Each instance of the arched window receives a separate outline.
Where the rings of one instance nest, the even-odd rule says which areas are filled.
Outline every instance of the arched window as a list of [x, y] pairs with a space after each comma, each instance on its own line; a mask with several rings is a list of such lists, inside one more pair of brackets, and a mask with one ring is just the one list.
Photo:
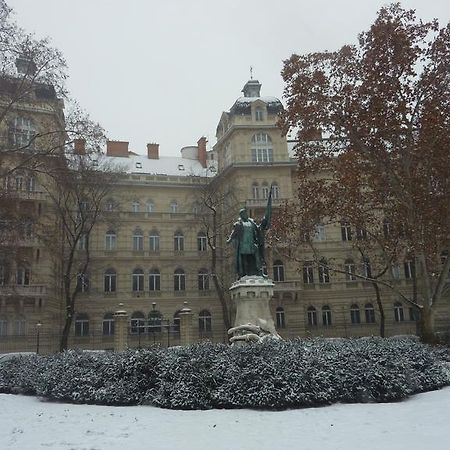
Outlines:
[[253, 182], [252, 185], [252, 198], [255, 199], [259, 199], [260, 193], [259, 188], [259, 184], [257, 182]]
[[279, 199], [280, 195], [280, 190], [278, 184], [275, 182], [273, 182], [272, 185], [272, 199], [277, 200], [275, 199]]
[[362, 262], [363, 274], [365, 277], [370, 278], [372, 277], [371, 268], [370, 259], [366, 257], [364, 257]]
[[115, 200], [110, 198], [106, 200], [105, 205], [105, 210], [109, 212], [113, 212], [116, 208], [116, 202], [114, 201]]
[[332, 324], [332, 318], [331, 309], [328, 305], [324, 305], [322, 308], [322, 322], [324, 326], [331, 326]]
[[117, 237], [115, 231], [111, 229], [110, 229], [106, 232], [105, 237], [105, 250], [108, 251], [112, 251], [116, 250]]
[[349, 223], [345, 221], [342, 221], [341, 224], [341, 233], [342, 241], [351, 241], [352, 239], [352, 234], [351, 227]]
[[113, 313], [111, 312], [107, 312], [103, 317], [102, 325], [103, 335], [106, 336], [110, 336], [114, 335], [114, 320]]
[[78, 273], [77, 276], [77, 283], [76, 288], [78, 292], [82, 292], [83, 293], [88, 292], [89, 288], [89, 277], [87, 274], [83, 273]]
[[345, 276], [347, 281], [356, 281], [356, 275], [355, 277], [356, 271], [356, 266], [353, 259], [349, 258], [345, 260], [344, 265]]
[[330, 281], [329, 270], [326, 264], [328, 263], [324, 262], [320, 264], [318, 268], [318, 273], [319, 283], [323, 284], [331, 282]]
[[177, 230], [174, 235], [174, 251], [179, 252], [185, 251], [184, 250], [184, 237], [183, 233], [179, 230]]
[[26, 320], [24, 317], [20, 317], [16, 319], [15, 319], [13, 323], [14, 329], [13, 327], [13, 331], [14, 335], [19, 336], [25, 336], [26, 332]]
[[174, 290], [177, 291], [184, 291], [185, 289], [185, 281], [186, 283], [185, 277], [185, 273], [183, 269], [179, 268], [174, 271]]
[[351, 323], [354, 324], [360, 324], [361, 321], [360, 316], [360, 309], [358, 305], [356, 304], [352, 304], [350, 308], [350, 313]]
[[149, 235], [149, 248], [150, 252], [159, 252], [160, 248], [160, 237], [159, 233], [156, 229], [152, 229]]
[[160, 311], [156, 310], [151, 310], [148, 316], [148, 323], [149, 331], [153, 333], [158, 332], [158, 333], [162, 331], [162, 315]]
[[207, 237], [205, 232], [199, 232], [197, 235], [197, 249], [199, 252], [203, 252], [207, 251]]
[[133, 270], [132, 277], [132, 288], [133, 292], [142, 292], [144, 289], [144, 272], [141, 268], [137, 268]]
[[269, 196], [270, 189], [268, 184], [267, 182], [263, 182], [261, 189], [262, 198], [265, 199], [267, 199]]
[[116, 292], [117, 284], [117, 275], [116, 270], [112, 268], [109, 268], [105, 271], [104, 276], [104, 292], [107, 293]]
[[284, 265], [282, 261], [280, 260], [276, 260], [273, 265], [273, 277], [274, 281], [281, 282], [285, 281], [284, 270]]
[[75, 319], [75, 336], [80, 337], [85, 337], [89, 335], [89, 318], [87, 314], [83, 313], [78, 313]]
[[209, 290], [209, 277], [208, 270], [204, 268], [203, 268], [198, 271], [198, 290], [205, 291]]
[[154, 211], [155, 206], [153, 201], [152, 200], [148, 200], [146, 203], [146, 211], [149, 213], [155, 212]]
[[407, 259], [404, 263], [404, 269], [405, 279], [413, 279], [415, 275], [415, 268], [414, 261], [411, 259]]
[[149, 290], [152, 291], [159, 291], [161, 282], [160, 283], [161, 278], [160, 271], [156, 268], [152, 268], [149, 272]]
[[276, 315], [275, 313], [276, 319], [276, 327], [279, 328], [285, 328], [285, 312], [283, 307], [280, 306], [276, 308]]
[[404, 311], [403, 306], [400, 302], [396, 302], [395, 304], [394, 302], [394, 316], [395, 322], [403, 322], [404, 320]]
[[32, 120], [29, 118], [19, 116], [14, 119], [14, 127], [12, 135], [13, 139], [13, 144], [19, 148], [23, 148], [34, 149], [34, 143], [33, 139], [35, 135], [35, 128]]
[[177, 213], [178, 211], [178, 204], [174, 199], [170, 204], [170, 212], [173, 213]]
[[209, 311], [207, 310], [202, 310], [199, 314], [199, 331], [200, 333], [211, 332], [212, 326], [212, 317]]
[[143, 251], [144, 249], [144, 239], [142, 230], [140, 228], [136, 228], [133, 233], [133, 251]]
[[313, 306], [309, 306], [307, 310], [307, 317], [308, 325], [311, 326], [317, 326], [317, 311], [315, 307]]
[[368, 303], [366, 304], [365, 305], [365, 315], [366, 323], [375, 323], [375, 311], [372, 303]]
[[273, 150], [272, 141], [269, 135], [262, 132], [254, 134], [251, 140], [251, 156], [253, 162], [273, 162]]
[[130, 330], [131, 334], [143, 334], [145, 331], [145, 316], [141, 311], [137, 311], [132, 314], [130, 322]]

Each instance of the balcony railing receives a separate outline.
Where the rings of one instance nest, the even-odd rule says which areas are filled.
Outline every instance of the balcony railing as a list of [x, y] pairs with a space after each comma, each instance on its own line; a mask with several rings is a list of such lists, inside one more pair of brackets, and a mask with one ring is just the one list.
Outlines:
[[39, 296], [43, 296], [47, 295], [47, 285], [40, 285], [34, 284], [32, 285], [0, 285], [0, 296], [21, 296], [30, 297]]

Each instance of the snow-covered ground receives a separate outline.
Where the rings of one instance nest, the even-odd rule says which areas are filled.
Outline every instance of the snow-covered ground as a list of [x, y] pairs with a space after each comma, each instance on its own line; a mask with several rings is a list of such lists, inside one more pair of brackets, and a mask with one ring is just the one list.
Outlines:
[[270, 450], [357, 449], [422, 450], [426, 448], [437, 450], [449, 450], [450, 386], [442, 390], [418, 395], [400, 403], [336, 405], [326, 407], [276, 412], [245, 410], [176, 411], [159, 409], [147, 406], [117, 407], [78, 405], [45, 402], [33, 397], [0, 394], [0, 448], [26, 450], [49, 449], [96, 450], [132, 450], [136, 449], [169, 450]]

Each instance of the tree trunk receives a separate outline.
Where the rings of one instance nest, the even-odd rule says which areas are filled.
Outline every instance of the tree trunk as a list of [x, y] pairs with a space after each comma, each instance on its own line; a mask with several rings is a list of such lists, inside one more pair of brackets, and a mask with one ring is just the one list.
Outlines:
[[435, 331], [435, 311], [431, 306], [425, 305], [424, 306], [421, 311], [419, 321], [419, 329], [420, 337], [423, 342], [433, 344], [437, 342]]
[[381, 296], [380, 289], [377, 283], [375, 282], [372, 283], [376, 293], [376, 300], [378, 308], [380, 315], [380, 327], [379, 329], [380, 337], [384, 338], [385, 336], [385, 318], [384, 309], [381, 300]]
[[59, 351], [63, 351], [67, 350], [68, 346], [68, 339], [73, 319], [73, 309], [69, 306], [66, 310], [65, 324], [64, 325], [60, 342], [60, 346]]

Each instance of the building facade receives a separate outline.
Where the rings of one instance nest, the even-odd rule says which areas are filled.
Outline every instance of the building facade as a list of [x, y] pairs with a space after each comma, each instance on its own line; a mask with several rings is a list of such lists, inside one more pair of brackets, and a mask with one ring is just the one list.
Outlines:
[[[191, 335], [194, 341], [206, 339], [216, 342], [227, 342], [226, 314], [232, 317], [233, 308], [227, 288], [234, 281], [233, 250], [225, 242], [240, 208], [247, 207], [252, 218], [261, 219], [271, 190], [274, 210], [297, 193], [295, 183], [296, 164], [290, 144], [277, 127], [278, 115], [283, 107], [277, 98], [260, 96], [261, 84], [256, 80], [249, 80], [229, 111], [222, 113], [217, 128], [215, 145], [209, 151], [204, 136], [193, 146], [182, 148], [180, 157], [166, 157], [160, 154], [158, 144], [148, 144], [145, 156], [129, 151], [127, 142], [109, 141], [104, 158], [123, 170], [104, 205], [106, 219], [97, 224], [90, 238], [89, 247], [92, 258], [88, 273], [83, 274], [69, 346], [82, 348], [113, 349], [114, 313], [120, 308], [128, 313], [128, 346], [135, 347], [154, 344], [175, 345], [180, 343], [180, 311], [187, 305], [192, 312]], [[302, 336], [362, 336], [379, 334], [380, 319], [373, 285], [352, 276], [352, 271], [371, 269], [369, 263], [359, 261], [351, 244], [353, 232], [351, 225], [343, 223], [339, 226], [319, 226], [313, 238], [315, 247], [326, 257], [341, 261], [348, 273], [331, 273], [308, 262], [313, 259], [306, 249], [299, 249], [301, 263], [287, 257], [283, 248], [271, 247], [267, 253], [267, 273], [275, 281], [275, 294], [271, 302], [271, 308], [279, 333], [287, 339]], [[62, 324], [61, 303], [53, 287], [54, 296], [43, 295], [57, 282], [49, 279], [43, 283], [37, 269], [26, 284], [26, 276], [16, 275], [14, 300], [3, 283], [0, 307], [0, 351], [16, 349], [33, 350], [39, 329], [46, 340], [46, 351], [56, 350]], [[391, 290], [382, 287], [381, 295], [386, 317], [386, 335], [416, 333], [416, 316], [413, 310]], [[406, 260], [403, 265], [395, 267], [387, 276], [396, 287], [407, 294], [412, 288], [413, 269]], [[448, 329], [450, 322], [449, 307], [444, 305], [437, 313], [437, 329]], [[36, 210], [46, 206], [38, 192], [26, 195]], [[51, 263], [42, 263], [46, 249], [39, 248], [38, 267], [49, 270]], [[24, 324], [22, 328], [12, 325], [22, 317]], [[34, 244], [34, 259], [40, 244]], [[39, 295], [24, 294], [39, 289]], [[222, 287], [222, 299], [215, 285]], [[79, 252], [87, 251], [80, 242]]]

